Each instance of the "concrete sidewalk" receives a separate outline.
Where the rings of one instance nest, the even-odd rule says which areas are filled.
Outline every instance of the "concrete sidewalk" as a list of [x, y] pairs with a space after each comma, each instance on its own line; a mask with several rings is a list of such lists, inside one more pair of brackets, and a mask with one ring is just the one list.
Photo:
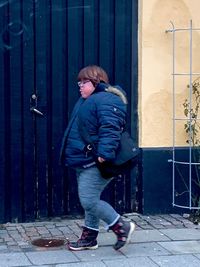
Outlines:
[[155, 216], [145, 216], [134, 213], [124, 215], [125, 219], [134, 221], [136, 225], [136, 230], [131, 239], [131, 243], [126, 246], [119, 251], [115, 251], [112, 247], [116, 239], [112, 232], [106, 232], [102, 224], [100, 228], [100, 233], [98, 237], [99, 249], [75, 252], [66, 250], [66, 244], [59, 247], [39, 247], [32, 245], [32, 241], [39, 238], [50, 239], [61, 239], [66, 243], [67, 239], [76, 240], [80, 234], [84, 219], [56, 218], [52, 220], [32, 223], [25, 223], [17, 224], [9, 223], [0, 225], [0, 267], [26, 267], [24, 266], [45, 267], [111, 267], [115, 266], [122, 267], [130, 266], [141, 267], [161, 266], [165, 267], [178, 266], [200, 267], [200, 226], [194, 224], [187, 219], [180, 215], [175, 214]]

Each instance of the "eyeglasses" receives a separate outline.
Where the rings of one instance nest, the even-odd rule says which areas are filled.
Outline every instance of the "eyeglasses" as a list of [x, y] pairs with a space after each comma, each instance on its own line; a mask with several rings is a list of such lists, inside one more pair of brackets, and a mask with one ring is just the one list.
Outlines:
[[89, 82], [91, 81], [89, 80], [83, 80], [85, 81], [80, 81], [77, 83], [80, 88], [82, 86]]

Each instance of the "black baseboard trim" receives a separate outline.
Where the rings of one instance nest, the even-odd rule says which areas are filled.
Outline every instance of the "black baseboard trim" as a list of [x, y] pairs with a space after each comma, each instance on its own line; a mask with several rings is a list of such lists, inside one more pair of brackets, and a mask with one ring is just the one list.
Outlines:
[[[173, 207], [172, 202], [172, 198], [173, 194], [172, 189], [172, 164], [168, 161], [172, 159], [172, 148], [141, 148], [141, 155], [140, 180], [140, 187], [142, 199], [142, 208], [141, 212], [144, 214], [155, 214], [184, 213], [190, 213], [190, 209], [185, 209]], [[188, 149], [179, 147], [177, 150], [178, 155], [182, 157], [186, 156], [188, 152]]]

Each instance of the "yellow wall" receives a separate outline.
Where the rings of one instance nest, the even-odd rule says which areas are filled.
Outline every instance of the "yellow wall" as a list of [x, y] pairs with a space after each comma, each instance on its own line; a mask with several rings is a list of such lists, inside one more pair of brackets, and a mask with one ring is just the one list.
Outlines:
[[[200, 0], [139, 0], [139, 125], [140, 147], [168, 147], [172, 146], [172, 74], [172, 33], [166, 33], [166, 30], [171, 29], [171, 20], [176, 28], [189, 28], [190, 24], [190, 20], [192, 20], [194, 28], [200, 28]], [[181, 32], [176, 34], [177, 38], [176, 55], [176, 72], [180, 73], [185, 72], [189, 73], [189, 32]], [[183, 76], [176, 77], [176, 117], [184, 117], [182, 104], [188, 95], [186, 86], [189, 82], [189, 77]], [[193, 32], [193, 72], [200, 72], [200, 30]], [[186, 135], [184, 130], [183, 121], [176, 122], [176, 140], [175, 145], [186, 145]]]

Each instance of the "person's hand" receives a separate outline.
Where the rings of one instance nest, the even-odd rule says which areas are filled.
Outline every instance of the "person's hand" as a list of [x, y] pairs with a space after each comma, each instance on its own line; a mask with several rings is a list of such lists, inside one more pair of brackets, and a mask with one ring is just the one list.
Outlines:
[[98, 161], [101, 163], [102, 163], [106, 160], [104, 158], [100, 157], [98, 157]]

